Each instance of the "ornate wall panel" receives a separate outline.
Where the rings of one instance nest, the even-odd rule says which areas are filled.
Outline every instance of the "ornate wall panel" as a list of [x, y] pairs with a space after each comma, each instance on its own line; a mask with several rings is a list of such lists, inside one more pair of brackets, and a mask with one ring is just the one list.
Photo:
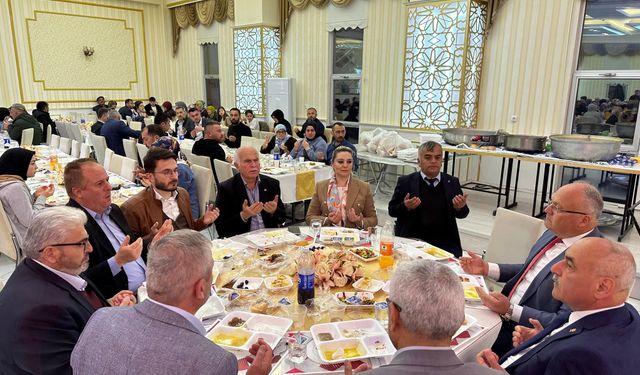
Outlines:
[[[149, 29], [145, 29], [145, 16], [163, 19], [162, 7], [150, 4], [135, 3], [139, 8], [121, 6], [122, 2], [105, 1], [98, 4], [79, 0], [33, 1], [1, 0], [6, 9], [7, 21], [0, 30], [3, 45], [10, 44], [11, 49], [3, 49], [10, 62], [3, 63], [2, 69], [11, 82], [7, 96], [10, 102], [23, 102], [29, 106], [40, 100], [72, 106], [89, 106], [99, 94], [122, 103], [125, 98], [146, 98], [152, 94], [150, 70], [158, 77], [169, 73], [164, 61], [155, 65], [150, 69], [147, 63], [149, 53], [153, 57], [165, 55], [165, 40], [147, 40], [147, 31], [154, 35], [164, 35], [162, 23], [153, 22]], [[162, 83], [153, 83], [153, 95], [160, 96]], [[85, 46], [93, 48], [93, 55], [86, 57], [83, 51]]]
[[236, 95], [235, 103], [237, 107], [245, 109], [253, 109], [259, 115], [264, 115], [266, 104], [265, 92], [266, 78], [279, 77], [281, 73], [280, 52], [280, 37], [278, 28], [260, 27], [240, 28], [234, 30], [235, 89]]
[[[111, 90], [130, 90], [133, 84], [138, 82], [137, 69], [137, 59], [133, 49], [121, 48], [125, 46], [134, 46], [134, 29], [128, 26], [125, 19], [118, 19], [51, 12], [34, 11], [34, 19], [27, 19], [28, 48], [34, 82], [41, 83], [43, 90], [84, 90], [88, 89]], [[111, 57], [114, 51], [121, 51], [118, 57], [119, 63], [115, 66]], [[87, 46], [93, 49], [93, 55], [85, 56], [82, 49]], [[83, 37], [68, 38], [75, 34]], [[95, 34], [96, 28], [102, 31]], [[88, 17], [92, 22], [87, 22]]]
[[436, 3], [413, 6], [409, 9], [406, 44], [401, 126], [406, 128], [438, 131], [443, 128], [461, 126], [476, 126], [476, 107], [482, 56], [483, 40], [486, 12], [486, 3], [453, 0]]

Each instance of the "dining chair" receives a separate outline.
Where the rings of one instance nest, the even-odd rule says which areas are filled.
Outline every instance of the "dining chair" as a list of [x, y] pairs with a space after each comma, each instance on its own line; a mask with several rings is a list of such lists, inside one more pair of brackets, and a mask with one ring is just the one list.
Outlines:
[[71, 153], [71, 139], [64, 137], [63, 137], [60, 139], [60, 143], [58, 149], [64, 153], [68, 155], [72, 154]]
[[0, 202], [0, 252], [4, 254], [15, 261], [16, 265], [18, 264], [22, 257], [22, 254], [18, 245], [17, 240], [10, 222], [8, 217], [5, 211], [1, 201]]
[[33, 141], [34, 129], [32, 128], [28, 128], [30, 129], [24, 129], [22, 132], [20, 145], [23, 146], [28, 146], [32, 145]]
[[138, 159], [138, 154], [136, 146], [137, 141], [130, 139], [123, 139], [123, 145], [126, 157], [137, 161]]

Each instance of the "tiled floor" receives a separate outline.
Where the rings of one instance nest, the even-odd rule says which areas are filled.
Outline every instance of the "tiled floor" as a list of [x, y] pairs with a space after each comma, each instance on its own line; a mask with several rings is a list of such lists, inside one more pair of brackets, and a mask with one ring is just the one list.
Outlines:
[[[491, 231], [493, 227], [494, 217], [492, 213], [495, 208], [496, 200], [496, 196], [473, 191], [469, 191], [468, 204], [470, 208], [470, 213], [468, 217], [458, 222], [463, 248], [467, 249], [482, 250], [486, 249]], [[387, 209], [387, 205], [391, 195], [378, 193], [374, 198], [380, 225], [384, 224], [385, 220], [393, 220], [388, 216]], [[640, 236], [634, 229], [622, 242], [630, 248], [636, 256], [637, 263], [640, 259]], [[14, 268], [14, 262], [2, 254], [0, 257], [0, 280], [4, 282], [9, 278]], [[525, 194], [518, 194], [519, 204], [514, 210], [524, 213], [530, 214], [531, 210], [531, 199]], [[615, 226], [610, 228], [600, 228], [607, 237], [616, 241], [619, 227]], [[640, 308], [640, 300], [633, 300], [631, 301], [636, 307]], [[297, 215], [300, 217], [301, 213]]]

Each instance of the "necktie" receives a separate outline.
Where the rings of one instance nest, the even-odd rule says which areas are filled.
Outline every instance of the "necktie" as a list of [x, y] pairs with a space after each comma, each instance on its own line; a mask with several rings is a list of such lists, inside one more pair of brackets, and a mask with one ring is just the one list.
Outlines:
[[435, 178], [425, 178], [425, 180], [430, 187], [435, 187], [435, 182], [438, 180]]
[[97, 309], [108, 306], [104, 303], [104, 302], [93, 290], [88, 284], [84, 291], [81, 292], [93, 307]]
[[516, 289], [522, 281], [524, 277], [529, 271], [544, 255], [544, 254], [558, 243], [562, 241], [559, 237], [554, 237], [554, 239], [547, 244], [531, 261], [524, 271], [520, 276], [518, 280], [514, 285], [509, 294], [508, 298], [511, 299]]

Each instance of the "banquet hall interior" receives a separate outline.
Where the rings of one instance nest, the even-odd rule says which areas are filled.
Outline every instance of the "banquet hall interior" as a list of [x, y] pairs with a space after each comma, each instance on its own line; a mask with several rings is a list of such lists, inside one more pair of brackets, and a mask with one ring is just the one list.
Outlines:
[[[164, 220], [173, 218], [173, 229], [194, 228], [212, 242], [216, 290], [235, 288], [239, 275], [225, 277], [242, 253], [249, 265], [256, 248], [269, 250], [272, 238], [260, 234], [259, 228], [284, 228], [292, 250], [326, 239], [323, 249], [332, 247], [325, 230], [334, 228], [335, 248], [348, 249], [349, 240], [368, 245], [381, 260], [380, 236], [395, 228], [397, 267], [415, 260], [416, 242], [397, 242], [411, 237], [445, 252], [460, 272], [470, 273], [462, 261], [473, 251], [490, 264], [537, 262], [530, 251], [555, 219], [573, 215], [589, 220], [589, 201], [563, 210], [560, 188], [588, 183], [602, 203], [589, 230], [626, 247], [640, 265], [640, 226], [637, 214], [640, 167], [640, 2], [633, 0], [526, 0], [0, 0], [0, 46], [0, 105], [4, 149], [0, 151], [0, 299], [19, 263], [33, 255], [24, 249], [38, 232], [12, 213], [13, 201], [27, 199], [5, 188], [15, 168], [1, 156], [14, 148], [29, 149], [37, 170], [17, 179], [26, 181], [29, 222], [52, 207], [70, 206], [87, 209], [65, 164], [92, 157], [112, 187], [110, 200], [135, 235], [144, 239], [143, 256]], [[478, 315], [480, 334], [470, 328], [468, 341], [453, 349], [464, 362], [476, 362], [476, 354], [493, 344], [503, 318], [508, 323], [514, 304], [506, 314], [494, 312], [479, 295], [466, 311]], [[267, 287], [268, 276], [276, 276], [271, 268], [257, 266], [252, 274], [264, 283], [259, 299], [270, 306], [287, 296], [295, 306], [300, 266], [291, 260], [290, 290], [279, 294]], [[159, 197], [162, 177], [150, 168], [177, 159], [178, 198]], [[251, 189], [244, 158], [254, 153], [261, 174], [256, 183], [278, 182], [277, 194], [264, 199]], [[341, 292], [357, 290], [332, 277], [323, 285], [316, 262], [316, 295]], [[438, 154], [440, 176], [434, 184], [428, 177], [424, 152]], [[348, 154], [354, 169], [346, 168], [348, 191], [341, 185], [337, 160]], [[479, 285], [499, 293], [506, 280], [494, 282], [490, 268]], [[364, 270], [367, 279], [382, 275], [380, 270], [368, 271], [379, 263], [358, 260], [356, 270]], [[355, 213], [343, 208], [355, 186], [362, 188]], [[198, 142], [214, 142], [223, 156], [197, 152]], [[640, 287], [637, 282], [625, 302], [640, 311]], [[441, 234], [423, 238], [416, 225], [443, 229]], [[286, 360], [272, 364], [282, 374], [296, 366]], [[374, 223], [367, 226], [366, 199], [372, 199]], [[386, 363], [373, 355], [361, 357], [372, 368]], [[318, 347], [320, 367], [336, 363]], [[408, 196], [420, 195], [423, 207], [413, 211]], [[192, 190], [183, 190], [182, 171], [192, 177]], [[156, 147], [169, 148], [169, 156], [153, 160]], [[193, 203], [183, 212], [179, 196], [186, 193]], [[330, 204], [344, 200], [337, 222]], [[216, 258], [216, 246], [228, 248], [245, 245]], [[442, 203], [428, 204], [426, 197], [442, 193]], [[377, 307], [388, 295], [382, 290], [374, 292]], [[433, 209], [443, 216], [422, 218], [419, 214]], [[246, 216], [259, 203], [262, 214]], [[415, 187], [403, 190], [420, 172]], [[442, 239], [451, 235], [458, 247]], [[36, 125], [25, 125], [23, 113]], [[224, 305], [225, 314], [239, 310]], [[372, 319], [378, 310], [367, 315], [352, 315]], [[449, 196], [451, 185], [461, 190]], [[143, 206], [148, 198], [158, 206]], [[283, 316], [297, 321], [293, 312]], [[163, 178], [174, 176], [168, 168]], [[298, 329], [309, 332], [309, 324]]]

